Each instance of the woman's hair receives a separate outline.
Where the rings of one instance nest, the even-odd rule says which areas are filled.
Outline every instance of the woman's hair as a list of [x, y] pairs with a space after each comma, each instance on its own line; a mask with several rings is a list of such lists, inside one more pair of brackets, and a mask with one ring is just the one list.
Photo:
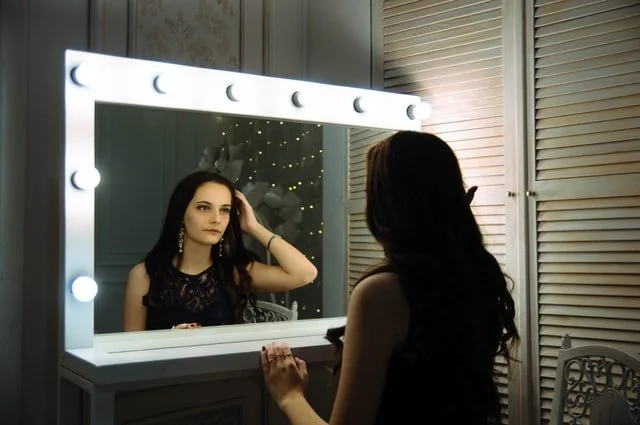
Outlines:
[[[515, 314], [514, 302], [499, 263], [487, 250], [470, 206], [476, 187], [466, 190], [455, 152], [442, 140], [433, 134], [410, 131], [401, 131], [372, 146], [367, 154], [366, 219], [370, 232], [383, 248], [385, 256], [384, 262], [365, 273], [356, 284], [372, 274], [389, 271], [397, 275], [411, 310], [411, 324], [420, 330], [419, 344], [435, 369], [441, 361], [451, 361], [452, 351], [462, 356], [462, 369], [458, 361], [449, 371], [452, 383], [473, 375], [479, 381], [473, 390], [487, 408], [486, 417], [499, 423], [500, 401], [493, 375], [495, 357], [500, 354], [508, 361], [513, 360], [509, 349], [520, 340], [514, 320]], [[327, 339], [337, 345], [339, 358], [345, 328], [341, 327], [327, 331]], [[341, 366], [338, 359], [334, 372]], [[462, 372], [465, 376], [452, 376]]]
[[[235, 195], [235, 189], [232, 183], [222, 176], [206, 171], [196, 171], [186, 176], [177, 184], [172, 193], [168, 205], [161, 233], [156, 243], [150, 252], [145, 256], [144, 261], [147, 273], [151, 279], [156, 279], [160, 285], [169, 285], [168, 278], [173, 259], [177, 256], [179, 269], [183, 256], [178, 252], [178, 238], [179, 230], [183, 225], [185, 213], [198, 188], [207, 182], [216, 183], [224, 186], [229, 190], [232, 199], [229, 224], [224, 232], [222, 240], [211, 248], [211, 255], [215, 262], [219, 262], [221, 267], [217, 268], [220, 279], [233, 304], [235, 320], [240, 323], [245, 306], [249, 303], [255, 308], [255, 296], [250, 292], [251, 278], [246, 269], [248, 265], [257, 258], [244, 247], [238, 213], [238, 201]], [[239, 278], [239, 285], [234, 284], [233, 269], [237, 271]], [[220, 258], [220, 243], [223, 244], [222, 249], [223, 254]]]

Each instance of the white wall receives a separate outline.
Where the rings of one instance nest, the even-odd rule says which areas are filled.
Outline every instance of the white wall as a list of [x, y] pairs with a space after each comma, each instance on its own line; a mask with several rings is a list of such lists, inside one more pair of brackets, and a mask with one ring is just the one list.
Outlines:
[[[0, 339], [2, 348], [0, 368], [0, 422], [4, 425], [49, 425], [57, 423], [58, 364], [62, 298], [61, 247], [63, 242], [61, 226], [63, 157], [63, 51], [68, 48], [87, 50], [90, 43], [90, 0], [2, 0], [1, 15], [0, 121]], [[261, 49], [245, 50], [247, 71], [272, 75], [370, 88], [370, 0], [325, 0], [321, 2], [308, 0], [264, 0], [270, 17], [291, 25], [264, 25], [269, 32]], [[290, 43], [298, 43], [298, 49], [291, 48]], [[262, 30], [245, 28], [245, 32]]]

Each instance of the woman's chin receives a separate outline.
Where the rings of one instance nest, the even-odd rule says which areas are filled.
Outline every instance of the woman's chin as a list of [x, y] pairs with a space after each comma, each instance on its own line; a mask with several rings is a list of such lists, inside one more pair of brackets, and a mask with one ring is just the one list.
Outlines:
[[218, 234], [213, 234], [209, 235], [205, 235], [205, 236], [201, 242], [203, 245], [207, 245], [211, 246], [219, 243], [221, 236]]

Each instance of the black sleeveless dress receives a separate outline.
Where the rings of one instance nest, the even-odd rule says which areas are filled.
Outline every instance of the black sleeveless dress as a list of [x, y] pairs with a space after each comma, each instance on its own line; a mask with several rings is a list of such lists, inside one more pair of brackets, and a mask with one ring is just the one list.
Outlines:
[[231, 324], [235, 323], [232, 304], [229, 296], [223, 286], [221, 276], [214, 264], [205, 270], [196, 275], [190, 275], [182, 272], [172, 266], [161, 275], [151, 279], [148, 294], [144, 296], [142, 302], [147, 308], [147, 319], [146, 330], [169, 329], [173, 326], [183, 323], [197, 323], [204, 327]]
[[491, 423], [486, 416], [487, 406], [478, 393], [477, 380], [469, 373], [468, 364], [474, 361], [463, 350], [459, 350], [445, 338], [439, 338], [436, 332], [428, 332], [412, 320], [408, 335], [402, 348], [392, 355], [387, 372], [385, 384], [376, 419], [376, 425], [405, 424], [462, 425], [486, 425]]

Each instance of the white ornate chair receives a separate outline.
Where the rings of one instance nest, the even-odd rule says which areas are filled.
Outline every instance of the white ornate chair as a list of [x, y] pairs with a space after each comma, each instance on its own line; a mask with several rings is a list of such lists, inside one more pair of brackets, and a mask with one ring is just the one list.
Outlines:
[[[566, 423], [573, 425], [583, 424], [598, 425], [640, 425], [640, 357], [609, 346], [592, 345], [576, 347], [572, 347], [571, 338], [567, 333], [562, 340], [562, 346], [559, 352], [553, 401], [552, 405], [550, 425], [560, 425]], [[568, 422], [562, 422], [566, 416]]]
[[258, 308], [263, 315], [257, 313], [253, 307], [249, 305], [244, 312], [243, 318], [245, 323], [267, 322], [290, 321], [297, 320], [298, 316], [298, 306], [296, 301], [293, 301], [290, 308], [274, 303], [260, 300], [256, 301], [256, 303]]

